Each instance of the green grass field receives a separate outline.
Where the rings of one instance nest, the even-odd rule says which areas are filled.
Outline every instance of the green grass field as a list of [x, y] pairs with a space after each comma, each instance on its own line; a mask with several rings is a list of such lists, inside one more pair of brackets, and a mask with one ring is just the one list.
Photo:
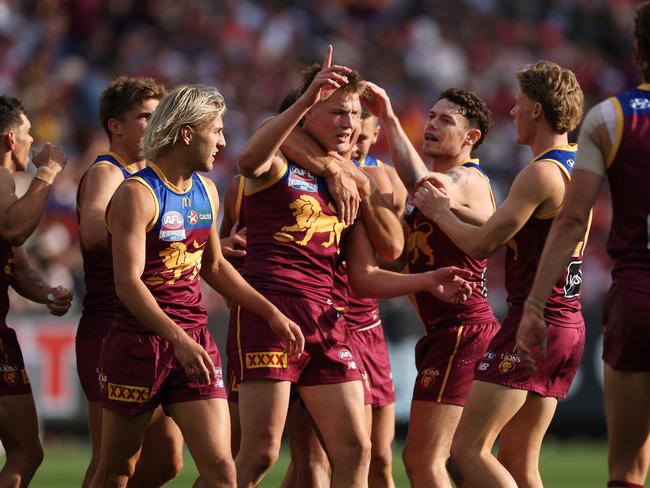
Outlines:
[[[606, 445], [601, 442], [568, 442], [548, 441], [543, 450], [541, 464], [542, 475], [546, 488], [592, 488], [606, 485]], [[44, 462], [30, 486], [34, 488], [68, 488], [80, 486], [81, 480], [89, 458], [89, 446], [78, 443], [46, 444]], [[281, 457], [260, 486], [267, 488], [274, 488], [279, 486], [289, 461], [287, 452], [283, 451]], [[180, 476], [166, 486], [173, 487], [190, 487], [197, 474], [193, 461], [186, 452], [184, 469]], [[394, 474], [396, 487], [409, 487], [400, 456], [402, 447], [397, 445], [395, 453]]]

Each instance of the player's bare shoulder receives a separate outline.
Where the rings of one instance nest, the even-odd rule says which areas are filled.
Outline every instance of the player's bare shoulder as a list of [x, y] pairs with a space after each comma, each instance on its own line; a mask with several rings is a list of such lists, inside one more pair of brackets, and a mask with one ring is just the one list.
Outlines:
[[114, 165], [108, 164], [93, 164], [87, 171], [80, 182], [79, 191], [79, 199], [81, 203], [87, 198], [92, 198], [99, 193], [111, 195], [119, 186], [124, 179], [122, 171]]

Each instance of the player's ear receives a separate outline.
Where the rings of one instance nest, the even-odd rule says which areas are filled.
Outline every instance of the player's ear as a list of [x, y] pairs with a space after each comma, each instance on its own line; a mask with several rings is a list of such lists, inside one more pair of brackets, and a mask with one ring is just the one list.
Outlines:
[[193, 131], [191, 127], [189, 125], [185, 125], [180, 128], [180, 129], [179, 133], [181, 142], [186, 146], [190, 144], [192, 140], [193, 135]]
[[532, 115], [533, 120], [535, 120], [543, 116], [543, 108], [541, 103], [537, 102], [535, 102], [533, 106], [533, 109], [531, 113]]
[[109, 118], [107, 122], [107, 126], [111, 134], [117, 135], [121, 135], [121, 130], [120, 123], [117, 119], [113, 118]]
[[16, 143], [16, 137], [15, 132], [13, 129], [9, 129], [6, 133], [1, 135], [5, 138], [5, 139], [7, 146], [10, 150], [14, 150]]
[[380, 131], [380, 127], [378, 124], [373, 131], [373, 136], [372, 140], [371, 145], [373, 145], [377, 142]]
[[466, 136], [466, 142], [472, 146], [476, 144], [480, 139], [482, 134], [480, 129], [476, 128], [470, 128], [467, 133]]

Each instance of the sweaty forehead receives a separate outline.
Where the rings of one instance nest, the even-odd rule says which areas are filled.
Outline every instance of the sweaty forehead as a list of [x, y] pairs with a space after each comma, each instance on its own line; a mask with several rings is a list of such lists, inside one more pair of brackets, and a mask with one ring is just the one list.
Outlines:
[[361, 104], [359, 96], [356, 94], [346, 94], [338, 90], [326, 100], [330, 105], [337, 108], [341, 108], [346, 110], [361, 111]]

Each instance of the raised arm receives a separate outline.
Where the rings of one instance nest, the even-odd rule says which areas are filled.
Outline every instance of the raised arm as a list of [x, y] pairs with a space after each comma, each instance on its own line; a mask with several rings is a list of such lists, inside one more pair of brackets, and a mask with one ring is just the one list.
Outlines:
[[27, 299], [37, 303], [46, 304], [48, 310], [52, 315], [59, 316], [64, 315], [70, 308], [73, 296], [71, 291], [61, 286], [53, 287], [45, 283], [42, 277], [30, 263], [25, 251], [22, 247], [13, 248], [14, 262], [14, 273], [12, 277], [11, 284], [15, 291]]
[[539, 206], [552, 196], [553, 183], [545, 183], [552, 179], [557, 182], [562, 177], [552, 162], [538, 162], [528, 166], [515, 178], [508, 197], [483, 226], [479, 227], [462, 222], [450, 209], [450, 197], [446, 191], [435, 187], [428, 182], [424, 182], [416, 194], [416, 206], [429, 218], [434, 221], [459, 248], [469, 255], [479, 259], [488, 257], [498, 250], [521, 229]]
[[409, 192], [415, 191], [416, 182], [426, 175], [428, 171], [426, 166], [406, 134], [393, 110], [389, 97], [383, 89], [372, 83], [366, 81], [366, 88], [362, 100], [370, 112], [377, 116], [382, 122], [388, 141], [393, 164], [401, 180]]
[[345, 75], [350, 69], [342, 66], [331, 65], [333, 48], [329, 45], [322, 69], [317, 75], [305, 93], [285, 111], [267, 121], [255, 132], [242, 151], [239, 160], [239, 166], [241, 174], [248, 178], [257, 178], [269, 172], [275, 164], [279, 164], [278, 153], [280, 147], [286, 138], [310, 109], [320, 101], [329, 97], [334, 91], [347, 82]]
[[[264, 318], [275, 333], [287, 342], [289, 354], [300, 353], [304, 350], [304, 338], [299, 327], [285, 316], [272, 304], [258, 292], [248, 284], [225, 258], [222, 253], [219, 239], [217, 235], [216, 225], [213, 221], [209, 239], [202, 257], [201, 276], [210, 286], [227, 299]], [[217, 191], [212, 180], [204, 179], [208, 190], [212, 195], [212, 202], [219, 202]], [[214, 208], [213, 215], [217, 214], [218, 209]]]
[[113, 165], [107, 164], [98, 164], [89, 169], [79, 189], [79, 228], [81, 244], [84, 249], [91, 250], [108, 249], [108, 244], [105, 215], [108, 204], [113, 194], [124, 179], [121, 171]]
[[48, 143], [43, 148], [32, 160], [38, 169], [27, 190], [23, 196], [19, 198], [15, 195], [15, 186], [13, 177], [9, 171], [4, 168], [0, 167], [0, 237], [14, 247], [21, 246], [35, 230], [43, 214], [52, 184], [57, 175], [62, 171], [66, 164], [68, 159], [57, 147]]

